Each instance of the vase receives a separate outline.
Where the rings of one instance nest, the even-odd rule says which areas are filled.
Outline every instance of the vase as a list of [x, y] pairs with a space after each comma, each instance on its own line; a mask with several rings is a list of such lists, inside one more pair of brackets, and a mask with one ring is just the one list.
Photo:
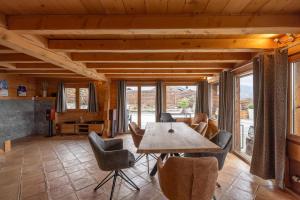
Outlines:
[[45, 97], [47, 97], [47, 91], [45, 90], [42, 91], [42, 96]]

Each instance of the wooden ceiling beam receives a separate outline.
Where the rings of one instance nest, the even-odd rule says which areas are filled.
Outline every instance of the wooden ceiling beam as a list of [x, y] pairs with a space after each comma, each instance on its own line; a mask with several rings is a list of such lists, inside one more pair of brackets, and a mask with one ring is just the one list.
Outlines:
[[24, 70], [26, 69], [33, 68], [41, 70], [44, 69], [50, 69], [48, 68], [59, 70], [59, 69], [63, 70], [65, 69], [58, 66], [48, 63], [16, 63], [15, 65], [17, 69], [24, 69]]
[[11, 53], [9, 54], [0, 54], [0, 62], [13, 63], [43, 63], [45, 62], [34, 57], [21, 53]]
[[220, 15], [159, 15], [14, 15], [7, 17], [7, 25], [8, 29], [18, 31], [22, 33], [39, 34], [73, 34], [77, 35], [98, 34], [138, 35], [139, 34], [163, 34], [170, 35], [183, 34], [187, 35], [192, 34], [257, 34], [272, 33], [276, 34], [289, 33], [295, 33], [300, 32], [300, 15], [226, 15], [228, 16]]
[[199, 63], [204, 62], [215, 63], [213, 62], [219, 63], [217, 62], [226, 63], [232, 63], [250, 60], [253, 56], [249, 53], [138, 53], [140, 54], [132, 53], [76, 53], [72, 53], [71, 56], [72, 60], [77, 61], [82, 61], [88, 63], [98, 62], [109, 63], [138, 63], [173, 62], [179, 63], [180, 62]]
[[258, 39], [148, 39], [126, 40], [48, 40], [48, 47], [59, 51], [68, 52], [141, 52], [139, 53], [148, 52], [255, 52], [260, 51], [264, 49], [269, 49], [276, 48], [276, 43], [271, 39], [262, 39], [256, 38]]
[[13, 50], [6, 47], [0, 45], [0, 52], [1, 54], [10, 53], [15, 53], [17, 52]]
[[[84, 64], [72, 61], [68, 56], [64, 54], [58, 53], [45, 47], [41, 46], [41, 44], [35, 41], [22, 36], [12, 31], [0, 27], [0, 45], [2, 45], [15, 50], [18, 52], [21, 52], [37, 59], [37, 60], [41, 60], [47, 63], [50, 63], [61, 67], [67, 70], [69, 70], [92, 79], [106, 81], [106, 77], [102, 74], [98, 73], [94, 70], [86, 68]], [[6, 54], [9, 55], [11, 54]]]
[[0, 61], [0, 65], [1, 67], [5, 67], [7, 69], [16, 69], [16, 66], [14, 64], [1, 62]]
[[215, 75], [213, 74], [174, 74], [135, 74], [127, 74], [123, 75], [117, 74], [107, 74], [106, 77], [112, 79], [137, 79], [141, 80], [148, 79], [185, 79], [202, 79], [205, 77], [211, 77]]
[[87, 67], [89, 68], [100, 69], [230, 69], [234, 66], [232, 64], [224, 63], [195, 63], [160, 63], [158, 64], [152, 63], [105, 63], [87, 63]]
[[162, 73], [160, 74], [167, 73], [173, 74], [180, 73], [197, 73], [199, 74], [204, 73], [202, 74], [210, 73], [208, 74], [215, 73], [219, 73], [223, 71], [222, 69], [205, 70], [205, 69], [165, 69], [132, 69], [134, 70], [126, 69], [119, 70], [111, 69], [100, 69], [102, 70], [97, 70], [98, 72], [106, 74], [134, 74], [138, 73], [145, 74], [157, 74]]

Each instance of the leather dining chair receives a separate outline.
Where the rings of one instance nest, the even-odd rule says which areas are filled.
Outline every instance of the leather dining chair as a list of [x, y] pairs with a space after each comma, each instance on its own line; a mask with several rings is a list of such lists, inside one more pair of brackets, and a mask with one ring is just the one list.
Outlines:
[[[134, 143], [135, 147], [138, 148], [144, 135], [145, 130], [144, 129], [140, 129], [136, 123], [135, 122], [131, 122], [129, 125], [130, 132]], [[154, 158], [157, 159], [156, 155], [154, 154], [141, 154], [136, 158], [135, 162], [137, 162], [143, 158], [144, 157], [146, 157], [147, 161], [148, 175], [149, 173], [149, 155]]]
[[111, 171], [94, 189], [95, 191], [102, 187], [106, 183], [111, 179], [113, 179], [113, 183], [110, 196], [110, 200], [113, 198], [113, 194], [117, 177], [119, 177], [130, 185], [137, 190], [139, 190], [138, 186], [121, 170], [126, 169], [134, 166], [135, 162], [135, 159], [133, 154], [127, 150], [123, 148], [123, 140], [121, 139], [104, 140], [100, 137], [94, 132], [91, 132], [88, 137], [91, 146], [98, 164], [99, 168], [104, 171]]
[[176, 122], [176, 118], [175, 120], [170, 113], [161, 113], [160, 122]]
[[208, 123], [208, 115], [205, 113], [196, 113], [194, 117], [193, 119], [192, 117], [191, 126], [193, 128], [197, 127], [200, 123], [201, 122]]
[[203, 136], [205, 136], [208, 126], [208, 124], [204, 122], [200, 122], [194, 129], [195, 130]]
[[[232, 134], [226, 131], [222, 130], [223, 131], [219, 131], [219, 132], [215, 137], [210, 140], [221, 148], [222, 149], [215, 152], [210, 152], [192, 153], [185, 153], [184, 156], [187, 157], [213, 157], [217, 158], [218, 162], [218, 166], [219, 170], [222, 170], [223, 167], [228, 153], [231, 149], [232, 143]], [[222, 187], [218, 184], [217, 182], [217, 186], [220, 187]]]
[[216, 158], [212, 157], [195, 158], [173, 157], [169, 157], [164, 164], [159, 157], [158, 164], [158, 173], [160, 186], [163, 193], [169, 200], [211, 200], [213, 197], [215, 200], [214, 193], [217, 179], [218, 175], [218, 163]]

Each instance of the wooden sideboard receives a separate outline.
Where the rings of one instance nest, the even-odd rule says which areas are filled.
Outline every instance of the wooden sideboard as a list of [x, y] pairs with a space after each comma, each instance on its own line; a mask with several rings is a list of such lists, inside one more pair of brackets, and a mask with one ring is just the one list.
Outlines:
[[63, 134], [87, 134], [93, 131], [99, 134], [102, 134], [104, 128], [104, 124], [94, 124], [80, 123], [70, 124], [64, 123], [60, 125], [60, 133]]

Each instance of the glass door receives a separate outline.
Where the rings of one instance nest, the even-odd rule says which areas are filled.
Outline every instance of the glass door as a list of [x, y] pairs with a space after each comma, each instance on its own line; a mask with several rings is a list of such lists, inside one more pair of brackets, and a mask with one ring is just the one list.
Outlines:
[[138, 124], [138, 87], [136, 86], [128, 86], [127, 88], [126, 86], [126, 91], [127, 105], [128, 121], [129, 123], [134, 122]]
[[134, 122], [138, 124], [140, 128], [145, 128], [147, 123], [150, 122], [155, 122], [156, 92], [156, 87], [154, 86], [142, 85], [134, 85], [132, 86], [127, 86], [126, 88], [127, 108], [128, 118], [128, 122]]
[[247, 160], [250, 161], [252, 156], [254, 137], [254, 117], [253, 94], [253, 73], [249, 73], [244, 75], [238, 76], [236, 79], [236, 83], [235, 118], [235, 129], [234, 142], [235, 140], [234, 150], [240, 155]]

